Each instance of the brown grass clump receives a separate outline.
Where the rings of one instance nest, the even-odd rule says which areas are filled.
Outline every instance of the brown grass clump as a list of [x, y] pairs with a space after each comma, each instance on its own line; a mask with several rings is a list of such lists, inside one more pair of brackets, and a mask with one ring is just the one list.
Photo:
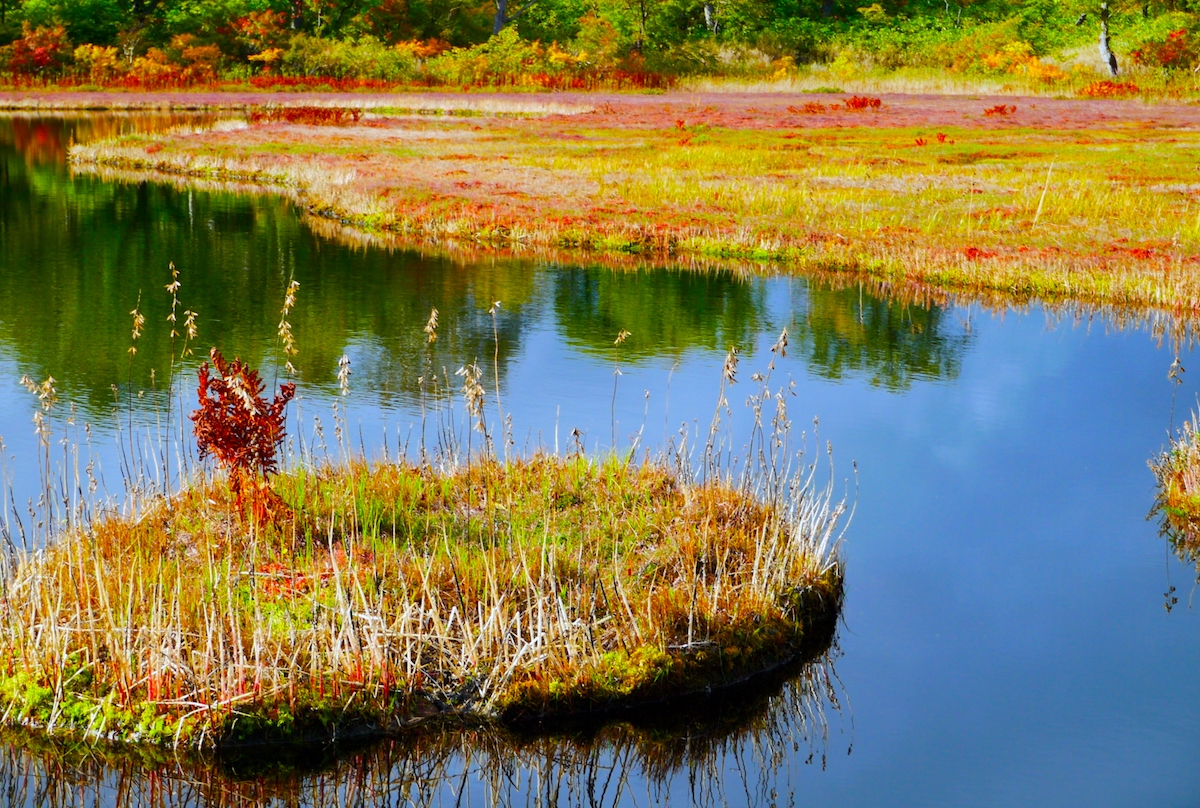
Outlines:
[[795, 656], [811, 632], [827, 634], [841, 602], [841, 564], [832, 550], [832, 530], [841, 511], [825, 493], [807, 491], [769, 502], [722, 482], [689, 482], [662, 465], [541, 455], [509, 464], [483, 459], [445, 472], [406, 464], [299, 470], [275, 477], [275, 492], [289, 505], [290, 515], [257, 530], [231, 517], [232, 492], [221, 482], [192, 490], [133, 519], [113, 517], [67, 536], [23, 561], [9, 584], [0, 638], [0, 698], [7, 719], [85, 735], [205, 745], [264, 734], [287, 736], [354, 724], [384, 731], [441, 714], [508, 719], [599, 710], [613, 704], [659, 699], [744, 675]]

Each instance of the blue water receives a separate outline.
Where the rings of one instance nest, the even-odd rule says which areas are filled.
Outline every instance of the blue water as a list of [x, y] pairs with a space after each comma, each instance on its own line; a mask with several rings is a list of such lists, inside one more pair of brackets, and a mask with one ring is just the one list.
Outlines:
[[[808, 430], [811, 459], [832, 442], [837, 484], [857, 506], [845, 538], [847, 599], [834, 662], [839, 709], [825, 702], [829, 732], [808, 764], [810, 733], [791, 731], [799, 747], [770, 762], [750, 730], [728, 742], [737, 752], [715, 763], [701, 754], [656, 777], [626, 743], [600, 741], [594, 762], [628, 781], [624, 792], [595, 795], [594, 804], [709, 803], [802, 805], [1193, 805], [1200, 797], [1200, 604], [1190, 605], [1196, 571], [1174, 559], [1151, 519], [1155, 483], [1147, 465], [1198, 400], [1200, 362], [1186, 349], [1184, 383], [1177, 391], [1166, 375], [1175, 353], [1142, 328], [1115, 329], [1099, 314], [1090, 327], [1059, 321], [1038, 306], [1006, 311], [884, 302], [853, 286], [838, 291], [789, 275], [566, 267], [529, 260], [473, 263], [321, 240], [283, 200], [157, 188], [155, 206], [180, 214], [144, 231], [145, 268], [123, 268], [110, 281], [114, 302], [147, 288], [174, 237], [162, 223], [200, 205], [222, 224], [204, 229], [207, 308], [219, 307], [226, 288], [243, 319], [201, 334], [270, 365], [281, 288], [292, 272], [302, 281], [299, 307], [321, 323], [300, 327], [302, 411], [329, 421], [337, 356], [346, 351], [354, 369], [349, 417], [373, 452], [386, 428], [393, 444], [419, 421], [420, 329], [431, 305], [444, 312], [437, 362], [449, 370], [476, 359], [490, 370], [494, 345], [488, 305], [501, 294], [501, 406], [512, 415], [516, 447], [566, 448], [573, 428], [589, 447], [639, 442], [654, 451], [681, 428], [708, 430], [727, 345], [742, 347], [739, 381], [730, 394], [736, 440], [744, 441], [751, 374], [770, 361], [769, 347], [786, 326], [792, 342], [773, 379], [796, 384], [787, 405], [797, 430]], [[74, 363], [54, 347], [78, 339], [76, 324], [26, 317], [19, 273], [55, 273], [48, 297], [104, 271], [99, 227], [64, 246], [59, 239], [0, 244], [0, 426], [17, 470], [34, 465], [33, 400], [17, 383], [20, 373], [54, 374], [104, 439], [112, 439], [100, 358]], [[453, 749], [415, 800], [453, 804], [462, 785], [471, 803], [590, 804], [577, 741], [561, 740], [531, 751], [494, 753], [490, 761], [527, 761], [543, 780], [523, 780], [519, 764], [499, 792], [488, 786], [483, 750], [468, 763]], [[310, 789], [346, 787], [365, 771], [431, 765], [417, 753], [397, 752], [400, 762], [366, 756], [296, 780], [258, 779], [254, 797], [236, 776], [228, 788], [164, 791], [144, 801], [170, 804], [322, 804]], [[60, 210], [131, 190], [68, 174], [53, 160], [32, 165], [15, 146], [3, 154], [48, 177], [27, 210]], [[37, 804], [67, 805], [99, 793], [103, 804], [143, 802], [113, 786], [115, 777], [144, 795], [149, 777], [182, 777], [141, 765], [77, 770], [81, 786]], [[0, 786], [47, 784], [56, 777], [38, 755], [10, 747]], [[96, 352], [123, 367], [127, 308], [93, 312], [112, 336]], [[128, 206], [114, 203], [101, 224], [135, 228]], [[688, 766], [717, 767], [698, 792]], [[578, 792], [543, 790], [549, 772]], [[379, 792], [359, 792], [360, 804], [390, 804]], [[246, 301], [240, 289], [263, 286], [262, 303]], [[619, 352], [611, 344], [620, 327], [634, 333]], [[1181, 601], [1168, 613], [1163, 594], [1173, 584]], [[194, 279], [201, 269], [175, 258]], [[250, 274], [247, 287], [225, 279]], [[213, 768], [214, 783], [232, 776]]]

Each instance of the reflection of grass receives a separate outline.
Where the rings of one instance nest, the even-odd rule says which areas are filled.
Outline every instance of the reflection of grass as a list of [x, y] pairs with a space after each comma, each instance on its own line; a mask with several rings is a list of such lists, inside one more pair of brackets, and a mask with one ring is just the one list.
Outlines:
[[[609, 252], [665, 253], [786, 262], [805, 269], [843, 267], [886, 279], [960, 290], [998, 290], [1024, 296], [1154, 305], [1189, 304], [1200, 297], [1195, 265], [1200, 258], [1200, 220], [1194, 207], [1189, 151], [1197, 137], [1184, 129], [1149, 126], [1055, 131], [1024, 126], [1019, 115], [985, 118], [986, 101], [964, 102], [960, 125], [876, 127], [889, 110], [846, 113], [836, 122], [780, 111], [749, 113], [742, 123], [719, 106], [644, 114], [635, 126], [623, 124], [621, 110], [531, 122], [486, 119], [480, 124], [447, 120], [374, 121], [370, 127], [300, 131], [265, 128], [159, 139], [152, 155], [142, 143], [115, 141], [75, 150], [76, 162], [260, 181], [303, 189], [307, 206], [320, 215], [433, 241], [456, 239], [499, 246], [532, 245]], [[397, 138], [412, 156], [390, 154]]]
[[[812, 481], [813, 465], [792, 473], [785, 400], [768, 389], [769, 371], [756, 394], [753, 461], [734, 479], [722, 472], [724, 436], [715, 423], [701, 469], [692, 472], [688, 452], [636, 465], [629, 458], [537, 455], [508, 463], [460, 449], [448, 416], [436, 405], [438, 449], [420, 465], [307, 462], [275, 479], [270, 516], [240, 504], [226, 482], [199, 483], [169, 499], [145, 502], [133, 516], [111, 515], [89, 525], [64, 527], [48, 546], [18, 560], [0, 610], [0, 703], [7, 721], [83, 735], [207, 746], [228, 741], [393, 730], [433, 717], [451, 715], [482, 721], [588, 713], [668, 698], [744, 677], [790, 659], [829, 635], [841, 604], [842, 569], [833, 532], [844, 507]], [[485, 393], [468, 373], [468, 410], [491, 447], [484, 416]], [[772, 351], [784, 352], [786, 333]]]
[[[3, 732], [5, 751], [0, 757], [0, 788], [20, 805], [37, 795], [39, 805], [57, 808], [104, 801], [98, 796], [113, 783], [120, 783], [126, 802], [151, 808], [199, 806], [327, 806], [332, 794], [352, 793], [359, 805], [453, 805], [464, 785], [483, 805], [583, 805], [651, 804], [672, 793], [679, 797], [686, 793], [693, 804], [724, 805], [747, 793], [764, 793], [786, 781], [792, 755], [825, 758], [829, 728], [824, 705], [837, 706], [832, 665], [825, 659], [791, 672], [792, 680], [754, 689], [758, 698], [729, 707], [727, 693], [694, 705], [684, 720], [662, 726], [638, 720], [568, 732], [528, 734], [477, 728], [412, 730], [393, 740], [364, 749], [350, 745], [226, 751], [215, 759], [143, 747], [84, 748], [25, 732]], [[548, 795], [537, 796], [547, 782], [557, 785]]]

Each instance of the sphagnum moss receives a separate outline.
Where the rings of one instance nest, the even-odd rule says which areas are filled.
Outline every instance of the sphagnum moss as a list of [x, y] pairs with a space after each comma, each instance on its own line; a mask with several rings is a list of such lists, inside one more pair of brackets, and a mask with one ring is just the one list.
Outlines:
[[20, 563], [0, 604], [0, 698], [7, 720], [85, 736], [181, 743], [201, 747], [254, 738], [392, 731], [436, 715], [486, 721], [572, 714], [661, 699], [736, 679], [797, 656], [814, 637], [828, 638], [841, 604], [842, 568], [832, 534], [842, 509], [824, 492], [799, 484], [764, 496], [762, 487], [689, 480], [664, 463], [540, 455], [508, 463], [483, 458], [438, 472], [429, 466], [361, 463], [287, 472], [274, 479], [275, 491], [290, 508], [268, 525], [237, 517], [227, 485], [212, 482], [150, 507], [138, 519], [108, 518], [64, 537]]

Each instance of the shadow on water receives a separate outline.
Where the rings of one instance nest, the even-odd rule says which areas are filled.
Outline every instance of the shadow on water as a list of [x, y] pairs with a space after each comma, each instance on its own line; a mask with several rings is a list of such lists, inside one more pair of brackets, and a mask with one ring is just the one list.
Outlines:
[[251, 806], [514, 805], [544, 806], [772, 804], [789, 793], [796, 767], [825, 765], [827, 755], [849, 750], [850, 742], [832, 648], [820, 659], [776, 672], [774, 680], [691, 704], [691, 709], [651, 712], [619, 721], [548, 732], [449, 727], [418, 731], [366, 747], [325, 747], [243, 752], [214, 759], [187, 758], [161, 749], [95, 749], [14, 733], [0, 733], [0, 797], [6, 805], [51, 808], [74, 806], [167, 808], [181, 805], [247, 808]]

